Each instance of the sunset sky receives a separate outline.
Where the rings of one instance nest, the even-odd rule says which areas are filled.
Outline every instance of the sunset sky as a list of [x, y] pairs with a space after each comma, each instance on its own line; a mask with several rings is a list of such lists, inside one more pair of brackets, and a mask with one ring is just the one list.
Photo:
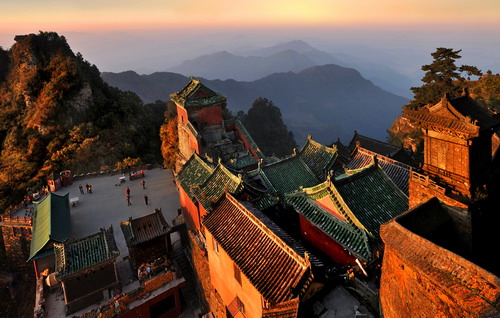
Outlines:
[[145, 1], [129, 0], [88, 0], [84, 1], [72, 0], [2, 0], [0, 14], [0, 30], [18, 32], [35, 29], [55, 29], [63, 31], [92, 30], [109, 30], [168, 27], [222, 27], [226, 26], [237, 27], [246, 27], [314, 25], [341, 25], [368, 24], [397, 25], [448, 24], [484, 26], [485, 25], [500, 25], [500, 1], [496, 0], [471, 1], [467, 0], [337, 0], [314, 0], [302, 1], [280, 0], [275, 1], [265, 0], [218, 0], [214, 1], [184, 0], [171, 1], [167, 0], [149, 0]]
[[303, 40], [317, 48], [329, 52], [343, 53], [395, 68], [402, 72], [411, 73], [419, 70], [419, 66], [428, 61], [430, 52], [437, 47], [442, 46], [463, 49], [464, 62], [488, 68], [500, 69], [500, 40], [500, 0], [303, 0], [299, 1], [289, 0], [145, 0], [0, 0], [0, 47], [9, 48], [14, 42], [14, 35], [44, 31], [54, 31], [66, 37], [72, 49], [94, 63], [103, 71], [121, 71], [130, 69], [145, 73], [165, 70], [187, 59], [224, 50], [237, 52], [293, 40]]

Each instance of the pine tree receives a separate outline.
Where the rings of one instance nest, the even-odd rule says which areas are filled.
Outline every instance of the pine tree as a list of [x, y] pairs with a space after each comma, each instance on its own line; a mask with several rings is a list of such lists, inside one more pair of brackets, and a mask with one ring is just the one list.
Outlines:
[[465, 79], [460, 75], [463, 71], [469, 76], [482, 76], [481, 71], [474, 66], [464, 65], [457, 67], [454, 62], [461, 57], [459, 54], [462, 50], [454, 50], [450, 48], [442, 48], [437, 48], [435, 52], [431, 54], [434, 59], [431, 64], [422, 66], [422, 70], [426, 72], [422, 79], [423, 85], [419, 87], [412, 87], [411, 89], [414, 94], [414, 99], [406, 106], [409, 108], [418, 108], [430, 104], [436, 104], [446, 92], [453, 96], [459, 96], [465, 84]]

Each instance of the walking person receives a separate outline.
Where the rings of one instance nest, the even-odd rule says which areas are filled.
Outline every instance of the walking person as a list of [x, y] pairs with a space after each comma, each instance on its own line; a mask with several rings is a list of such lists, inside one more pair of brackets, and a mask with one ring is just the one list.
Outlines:
[[92, 185], [89, 184], [89, 193], [92, 194]]
[[80, 192], [83, 196], [84, 192], [83, 187], [80, 183], [79, 188]]
[[89, 187], [91, 186], [87, 183], [86, 186], [87, 193], [90, 193]]
[[141, 184], [144, 190], [145, 188], [145, 180], [143, 180], [142, 179]]
[[126, 198], [128, 207], [129, 206], [131, 206], [132, 205], [130, 201], [130, 195], [127, 195]]
[[128, 186], [126, 189], [126, 195], [129, 196], [130, 196], [130, 189]]
[[145, 204], [148, 205], [148, 197], [146, 193], [144, 196]]

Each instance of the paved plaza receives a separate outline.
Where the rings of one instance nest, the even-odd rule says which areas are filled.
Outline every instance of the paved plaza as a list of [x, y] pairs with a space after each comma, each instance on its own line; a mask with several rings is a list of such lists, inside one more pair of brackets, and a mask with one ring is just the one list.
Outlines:
[[[160, 208], [168, 223], [172, 226], [172, 220], [177, 216], [177, 212], [180, 207], [178, 192], [170, 170], [159, 168], [155, 168], [151, 170], [144, 170], [145, 177], [131, 181], [126, 177], [126, 182], [120, 183], [121, 174], [109, 175], [103, 175], [74, 180], [72, 185], [62, 188], [54, 193], [61, 195], [69, 194], [69, 199], [78, 197], [78, 204], [70, 205], [72, 229], [75, 240], [98, 232], [101, 227], [113, 226], [115, 239], [121, 255], [117, 258], [117, 266], [122, 284], [123, 291], [127, 292], [138, 287], [138, 281], [133, 279], [131, 269], [128, 262], [128, 251], [123, 234], [120, 227], [120, 222], [126, 220], [130, 217], [135, 218], [152, 213], [156, 208]], [[46, 306], [50, 317], [64, 317], [64, 304], [62, 294], [56, 291], [48, 296]], [[172, 234], [172, 242], [175, 249], [180, 242], [178, 235]], [[131, 206], [127, 206], [126, 193], [127, 186], [130, 190], [130, 198]], [[86, 184], [91, 184], [93, 193], [87, 193]], [[144, 195], [148, 195], [149, 205], [145, 204]], [[80, 194], [79, 185], [82, 185], [85, 194]], [[74, 314], [82, 314], [90, 309], [88, 308]], [[141, 180], [145, 180], [145, 190], [141, 184]], [[192, 308], [187, 308], [187, 313], [192, 312]]]

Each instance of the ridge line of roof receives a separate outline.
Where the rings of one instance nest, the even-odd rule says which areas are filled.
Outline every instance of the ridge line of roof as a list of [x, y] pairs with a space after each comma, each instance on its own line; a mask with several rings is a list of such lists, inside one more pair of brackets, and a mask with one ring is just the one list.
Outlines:
[[303, 266], [303, 270], [309, 267], [309, 265], [305, 258], [301, 256], [296, 252], [287, 244], [276, 234], [270, 229], [252, 213], [248, 209], [229, 193], [225, 191], [225, 195], [224, 197], [237, 206], [242, 213], [243, 213], [257, 226], [264, 232], [266, 233], [268, 237], [272, 238], [274, 242], [278, 244], [288, 254], [295, 260], [299, 262]]

